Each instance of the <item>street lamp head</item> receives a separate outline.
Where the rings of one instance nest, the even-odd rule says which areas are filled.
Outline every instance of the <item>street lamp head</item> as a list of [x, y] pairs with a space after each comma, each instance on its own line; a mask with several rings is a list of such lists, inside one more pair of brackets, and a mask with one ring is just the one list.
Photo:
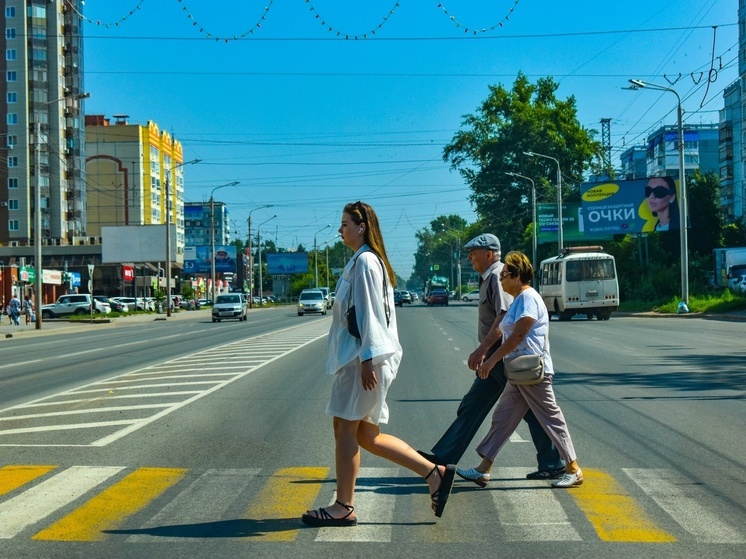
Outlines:
[[523, 154], [532, 157], [536, 155], [534, 152], [530, 151], [524, 151]]
[[629, 79], [628, 81], [636, 88], [644, 88], [646, 87], [646, 83], [641, 80], [637, 79]]

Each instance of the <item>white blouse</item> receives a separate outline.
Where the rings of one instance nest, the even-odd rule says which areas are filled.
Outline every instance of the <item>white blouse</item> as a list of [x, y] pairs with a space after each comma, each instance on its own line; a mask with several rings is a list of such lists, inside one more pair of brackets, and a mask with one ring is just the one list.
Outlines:
[[[383, 363], [387, 364], [395, 376], [402, 356], [402, 349], [399, 343], [392, 287], [387, 279], [387, 296], [384, 302], [383, 281], [385, 271], [380, 260], [367, 245], [363, 245], [353, 256], [347, 264], [337, 284], [332, 321], [329, 333], [329, 351], [326, 369], [327, 374], [334, 374], [358, 359], [362, 361], [372, 358], [374, 366]], [[361, 340], [348, 333], [346, 315], [348, 308], [355, 305]], [[388, 326], [384, 306], [386, 302], [390, 313]]]

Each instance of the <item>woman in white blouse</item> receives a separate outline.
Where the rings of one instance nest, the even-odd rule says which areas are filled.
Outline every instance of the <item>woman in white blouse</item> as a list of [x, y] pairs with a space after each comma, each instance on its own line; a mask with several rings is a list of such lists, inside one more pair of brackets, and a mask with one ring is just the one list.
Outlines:
[[[379, 424], [388, 422], [387, 391], [397, 372], [402, 353], [398, 338], [393, 292], [396, 276], [387, 258], [377, 216], [369, 205], [359, 201], [345, 206], [339, 231], [343, 243], [355, 252], [337, 284], [332, 323], [329, 334], [329, 354], [326, 373], [334, 375], [332, 391], [326, 413], [332, 416], [335, 440], [336, 501], [327, 507], [309, 511], [301, 517], [304, 523], [313, 526], [354, 526], [358, 523], [354, 510], [354, 491], [360, 464], [360, 447], [411, 470], [424, 478], [428, 484], [435, 516], [441, 516], [449, 496], [455, 472], [455, 466], [438, 466], [422, 457], [404, 441], [380, 432]], [[360, 338], [354, 337], [348, 329], [347, 312], [354, 306]]]

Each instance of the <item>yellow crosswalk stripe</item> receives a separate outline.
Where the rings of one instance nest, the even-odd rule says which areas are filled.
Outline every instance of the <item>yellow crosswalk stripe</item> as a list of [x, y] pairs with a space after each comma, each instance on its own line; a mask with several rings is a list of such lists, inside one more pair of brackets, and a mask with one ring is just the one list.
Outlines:
[[91, 499], [71, 513], [61, 519], [48, 528], [37, 533], [32, 539], [37, 540], [72, 541], [103, 541], [108, 537], [105, 531], [117, 528], [133, 513], [143, 508], [182, 478], [188, 470], [175, 468], [140, 468]]
[[0, 468], [0, 496], [10, 492], [51, 471], [57, 466], [45, 465], [8, 465]]
[[263, 534], [258, 534], [248, 539], [252, 541], [295, 541], [301, 525], [300, 520], [301, 514], [312, 507], [321, 489], [323, 481], [328, 474], [329, 468], [325, 467], [296, 467], [280, 469], [269, 479], [260, 493], [246, 512], [246, 517], [250, 519], [260, 519], [272, 527], [271, 520], [275, 521], [272, 529]]
[[593, 469], [583, 469], [584, 483], [581, 487], [570, 489], [570, 494], [591, 523], [602, 541], [658, 543], [678, 541], [674, 536], [657, 527], [653, 521], [612, 476], [601, 471]]

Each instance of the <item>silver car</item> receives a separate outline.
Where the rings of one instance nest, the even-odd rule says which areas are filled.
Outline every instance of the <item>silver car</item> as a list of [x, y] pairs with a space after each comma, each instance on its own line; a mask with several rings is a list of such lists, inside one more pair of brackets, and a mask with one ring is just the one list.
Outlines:
[[236, 319], [240, 321], [247, 321], [247, 306], [245, 298], [239, 293], [226, 294], [218, 295], [212, 309], [212, 322], [219, 322], [223, 319]]
[[320, 313], [325, 316], [327, 312], [327, 301], [322, 291], [314, 289], [315, 290], [303, 290], [299, 297], [297, 308], [297, 312], [298, 316], [302, 316], [307, 313]]

